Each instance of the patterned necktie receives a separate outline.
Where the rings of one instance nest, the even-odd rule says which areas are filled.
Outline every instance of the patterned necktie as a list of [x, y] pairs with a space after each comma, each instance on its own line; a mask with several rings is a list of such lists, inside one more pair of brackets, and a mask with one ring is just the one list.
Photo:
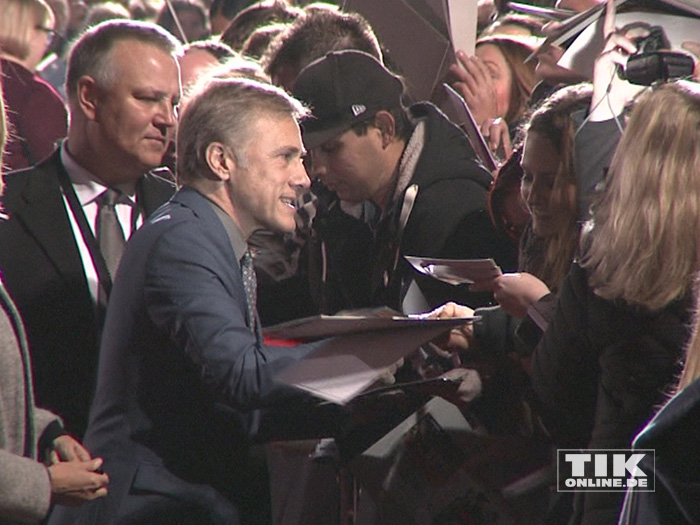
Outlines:
[[113, 189], [108, 189], [98, 197], [97, 236], [97, 240], [111, 277], [114, 278], [126, 243], [124, 234], [116, 213], [115, 205], [123, 200], [121, 192]]
[[253, 257], [251, 251], [247, 250], [241, 259], [241, 271], [243, 283], [246, 295], [247, 311], [248, 313], [249, 325], [251, 332], [255, 333], [256, 327], [256, 314], [257, 286], [256, 277], [253, 264]]

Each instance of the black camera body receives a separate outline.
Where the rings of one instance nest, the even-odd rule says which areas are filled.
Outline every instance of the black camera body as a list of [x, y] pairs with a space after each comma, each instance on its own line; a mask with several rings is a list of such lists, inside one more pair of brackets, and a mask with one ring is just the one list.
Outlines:
[[620, 76], [632, 84], [641, 85], [650, 85], [657, 82], [665, 82], [672, 79], [692, 76], [694, 69], [694, 61], [692, 57], [684, 53], [669, 50], [670, 44], [661, 26], [652, 26], [649, 30], [649, 35], [635, 40], [638, 52], [630, 56], [626, 65]]

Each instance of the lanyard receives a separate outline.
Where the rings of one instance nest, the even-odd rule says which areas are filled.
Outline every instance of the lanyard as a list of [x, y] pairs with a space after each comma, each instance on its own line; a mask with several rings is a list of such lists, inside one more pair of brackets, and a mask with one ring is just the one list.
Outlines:
[[[58, 163], [59, 167], [58, 174], [59, 183], [67, 200], [73, 216], [76, 220], [81, 234], [92, 260], [98, 279], [99, 285], [102, 290], [102, 294], [98, 293], [98, 297], [103, 297], [108, 298], [111, 292], [112, 282], [107, 266], [96, 239], [85, 216], [82, 206], [78, 199], [71, 181], [63, 165]], [[135, 223], [135, 214], [132, 212], [132, 219]]]

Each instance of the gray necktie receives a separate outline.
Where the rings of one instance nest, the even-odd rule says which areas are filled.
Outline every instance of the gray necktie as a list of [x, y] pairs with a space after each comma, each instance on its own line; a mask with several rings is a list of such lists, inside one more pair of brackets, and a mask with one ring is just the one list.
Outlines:
[[120, 191], [112, 189], [108, 189], [98, 197], [97, 236], [97, 240], [111, 277], [114, 278], [126, 243], [124, 234], [116, 213], [115, 204], [124, 201], [124, 196]]
[[256, 314], [257, 286], [256, 277], [253, 264], [253, 258], [250, 250], [247, 250], [241, 259], [241, 271], [243, 283], [246, 295], [247, 311], [251, 332], [255, 333], [256, 325]]

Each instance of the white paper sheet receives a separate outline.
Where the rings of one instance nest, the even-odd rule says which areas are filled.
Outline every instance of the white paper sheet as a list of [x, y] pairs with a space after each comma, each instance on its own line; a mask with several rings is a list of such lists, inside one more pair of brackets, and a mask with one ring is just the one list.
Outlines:
[[421, 346], [457, 325], [463, 324], [467, 320], [461, 319], [420, 320], [413, 319], [396, 327], [343, 335], [328, 340], [315, 352], [281, 373], [277, 378], [281, 382], [307, 391], [321, 398], [340, 404], [345, 404], [356, 396], [377, 380], [389, 367]]
[[430, 258], [411, 256], [405, 256], [405, 258], [416, 270], [424, 274], [429, 275], [437, 279], [450, 284], [469, 284], [478, 281], [482, 281], [489, 280], [502, 274], [501, 268], [497, 265], [493, 259], [448, 259]]

